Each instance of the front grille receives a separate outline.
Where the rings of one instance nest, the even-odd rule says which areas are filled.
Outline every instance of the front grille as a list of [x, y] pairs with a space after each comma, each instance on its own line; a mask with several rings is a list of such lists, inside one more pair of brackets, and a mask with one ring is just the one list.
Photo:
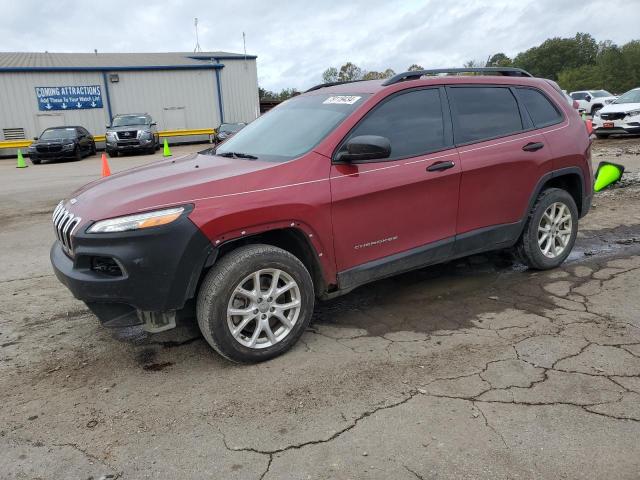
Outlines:
[[612, 113], [601, 113], [600, 116], [603, 120], [618, 120], [623, 119], [626, 115], [626, 113], [622, 112], [614, 112]]
[[117, 132], [118, 139], [123, 140], [137, 139], [137, 130], [132, 130], [130, 131], [121, 131]]
[[54, 211], [53, 216], [53, 223], [56, 236], [62, 245], [64, 250], [68, 253], [70, 253], [72, 249], [72, 236], [75, 230], [81, 222], [81, 218], [74, 215], [64, 208], [62, 201], [58, 205]]
[[58, 152], [62, 151], [62, 145], [60, 144], [38, 144], [35, 149], [39, 152], [43, 153]]

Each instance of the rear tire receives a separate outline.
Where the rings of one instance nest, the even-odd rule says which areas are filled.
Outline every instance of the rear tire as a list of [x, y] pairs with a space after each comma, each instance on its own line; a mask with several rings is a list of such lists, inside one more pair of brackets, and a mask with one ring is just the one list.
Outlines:
[[538, 197], [530, 213], [521, 238], [517, 246], [517, 251], [523, 262], [531, 268], [541, 270], [555, 268], [564, 262], [573, 248], [577, 234], [578, 222], [578, 211], [574, 199], [567, 191], [557, 188], [550, 188], [542, 192]]
[[[208, 343], [221, 355], [234, 362], [249, 363], [265, 361], [282, 354], [295, 344], [309, 324], [313, 311], [315, 298], [313, 284], [310, 274], [299, 259], [285, 250], [269, 245], [247, 245], [239, 248], [224, 256], [207, 274], [199, 290], [196, 309], [199, 327]], [[257, 274], [258, 282], [254, 280]]]

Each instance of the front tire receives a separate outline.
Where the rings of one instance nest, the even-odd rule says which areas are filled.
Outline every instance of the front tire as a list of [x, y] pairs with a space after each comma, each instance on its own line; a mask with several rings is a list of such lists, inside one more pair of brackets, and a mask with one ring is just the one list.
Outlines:
[[541, 270], [555, 268], [564, 262], [573, 248], [577, 234], [578, 220], [578, 211], [574, 199], [567, 191], [556, 188], [549, 188], [540, 194], [528, 218], [524, 231], [517, 247], [519, 255], [530, 268]]
[[118, 157], [119, 154], [118, 151], [111, 150], [107, 150], [107, 153], [109, 157], [113, 158]]
[[250, 363], [268, 360], [282, 354], [295, 344], [309, 324], [313, 310], [315, 296], [311, 276], [301, 261], [289, 252], [270, 245], [248, 245], [233, 251], [222, 258], [207, 274], [200, 288], [196, 308], [198, 323], [207, 342], [221, 355], [234, 362]]

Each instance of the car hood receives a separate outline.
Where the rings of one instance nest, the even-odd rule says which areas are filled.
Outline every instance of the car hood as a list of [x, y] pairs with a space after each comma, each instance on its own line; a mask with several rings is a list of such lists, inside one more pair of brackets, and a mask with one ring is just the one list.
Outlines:
[[188, 204], [200, 199], [220, 195], [226, 195], [261, 187], [276, 175], [259, 173], [264, 170], [277, 168], [280, 164], [269, 162], [229, 158], [210, 155], [191, 154], [180, 158], [169, 159], [124, 171], [88, 184], [73, 193], [66, 205], [71, 212], [87, 221], [97, 220], [175, 205]]
[[626, 112], [640, 109], [640, 103], [627, 103], [617, 104], [609, 104], [603, 107], [600, 111], [600, 113], [609, 113]]
[[54, 138], [53, 139], [37, 140], [32, 142], [32, 146], [40, 145], [55, 144], [66, 144], [75, 143], [74, 139]]

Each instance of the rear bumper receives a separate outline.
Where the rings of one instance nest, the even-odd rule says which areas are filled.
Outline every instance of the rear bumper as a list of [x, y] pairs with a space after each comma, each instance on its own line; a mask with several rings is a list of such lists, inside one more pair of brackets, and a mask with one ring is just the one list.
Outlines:
[[593, 194], [589, 194], [591, 195], [584, 195], [582, 201], [582, 207], [580, 211], [580, 218], [584, 217], [589, 211], [591, 208], [592, 204]]
[[[210, 242], [185, 215], [170, 225], [138, 231], [106, 234], [90, 234], [79, 232], [73, 239], [73, 258], [67, 255], [57, 240], [51, 248], [50, 258], [56, 276], [71, 292], [76, 298], [85, 302], [104, 324], [127, 314], [133, 319], [137, 318], [136, 311], [153, 312], [175, 311], [183, 308], [187, 300], [194, 296], [205, 263], [214, 250]], [[99, 268], [99, 258], [111, 258], [119, 268], [107, 273]], [[135, 319], [128, 324], [141, 323]]]

